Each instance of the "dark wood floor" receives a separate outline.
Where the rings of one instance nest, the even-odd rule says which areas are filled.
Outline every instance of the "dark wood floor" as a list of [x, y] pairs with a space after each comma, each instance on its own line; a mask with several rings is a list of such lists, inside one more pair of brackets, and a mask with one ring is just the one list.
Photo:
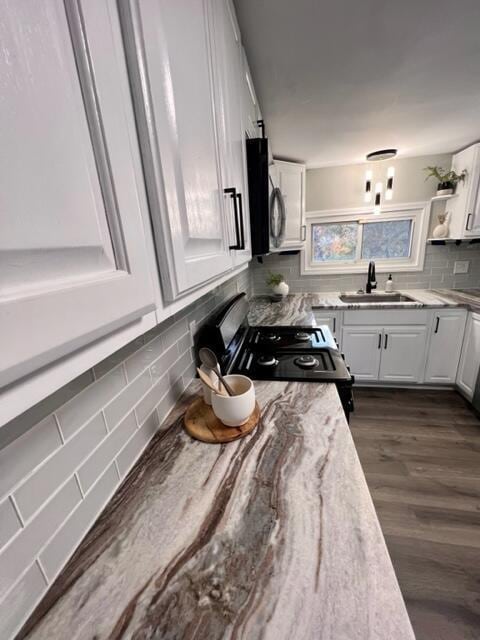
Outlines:
[[351, 430], [415, 632], [418, 640], [480, 640], [480, 421], [461, 396], [453, 391], [427, 391], [358, 389], [355, 393], [355, 412], [351, 420]]

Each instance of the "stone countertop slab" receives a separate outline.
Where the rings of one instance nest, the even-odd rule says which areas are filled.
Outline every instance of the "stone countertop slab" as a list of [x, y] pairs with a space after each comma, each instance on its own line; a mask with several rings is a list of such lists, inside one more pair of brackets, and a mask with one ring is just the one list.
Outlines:
[[341, 292], [290, 294], [280, 301], [274, 301], [268, 296], [255, 296], [250, 302], [250, 308], [248, 318], [250, 326], [263, 325], [293, 325], [316, 326], [314, 309], [334, 310], [404, 309], [430, 309], [463, 307], [475, 311], [480, 311], [480, 290], [407, 290], [398, 292], [413, 298], [414, 302], [403, 303], [393, 302], [379, 302], [357, 303], [345, 303], [340, 298]]
[[250, 436], [224, 446], [209, 445], [192, 440], [182, 428], [182, 414], [200, 387], [194, 382], [148, 447], [22, 631], [20, 638], [59, 640], [154, 639], [325, 640], [414, 640], [414, 636], [363, 474], [335, 387], [331, 384], [255, 382], [257, 396], [264, 413], [260, 425]]

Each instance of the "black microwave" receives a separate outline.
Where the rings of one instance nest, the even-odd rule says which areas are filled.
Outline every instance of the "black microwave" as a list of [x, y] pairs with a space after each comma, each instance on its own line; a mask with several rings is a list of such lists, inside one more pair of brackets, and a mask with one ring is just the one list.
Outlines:
[[250, 222], [252, 254], [258, 256], [268, 254], [272, 248], [277, 249], [281, 247], [284, 239], [286, 220], [286, 213], [284, 201], [279, 186], [274, 183], [269, 172], [269, 162], [268, 139], [264, 137], [246, 139], [249, 198]]

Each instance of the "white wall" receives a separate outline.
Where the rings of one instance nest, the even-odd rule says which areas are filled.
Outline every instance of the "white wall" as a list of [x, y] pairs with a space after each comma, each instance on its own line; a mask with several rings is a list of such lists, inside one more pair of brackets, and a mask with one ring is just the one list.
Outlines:
[[308, 169], [306, 175], [306, 211], [362, 207], [364, 200], [365, 173], [368, 169], [373, 171], [373, 186], [378, 180], [386, 184], [386, 174], [388, 167], [395, 166], [395, 179], [392, 203], [412, 202], [429, 200], [435, 193], [437, 184], [434, 179], [425, 180], [426, 174], [422, 169], [428, 165], [438, 165], [450, 169], [452, 154], [442, 154], [412, 158], [398, 159], [354, 165], [333, 167], [318, 169]]

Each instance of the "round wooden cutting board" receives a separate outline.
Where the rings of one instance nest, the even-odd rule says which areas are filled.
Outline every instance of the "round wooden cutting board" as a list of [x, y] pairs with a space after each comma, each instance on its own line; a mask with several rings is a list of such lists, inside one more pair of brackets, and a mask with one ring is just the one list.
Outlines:
[[230, 442], [245, 436], [251, 432], [258, 424], [260, 417], [260, 408], [257, 402], [253, 412], [249, 419], [245, 424], [238, 427], [230, 427], [223, 424], [215, 415], [211, 406], [207, 405], [201, 397], [197, 397], [192, 403], [187, 410], [184, 417], [184, 422], [185, 428], [189, 435], [198, 440], [208, 443], [223, 443]]

